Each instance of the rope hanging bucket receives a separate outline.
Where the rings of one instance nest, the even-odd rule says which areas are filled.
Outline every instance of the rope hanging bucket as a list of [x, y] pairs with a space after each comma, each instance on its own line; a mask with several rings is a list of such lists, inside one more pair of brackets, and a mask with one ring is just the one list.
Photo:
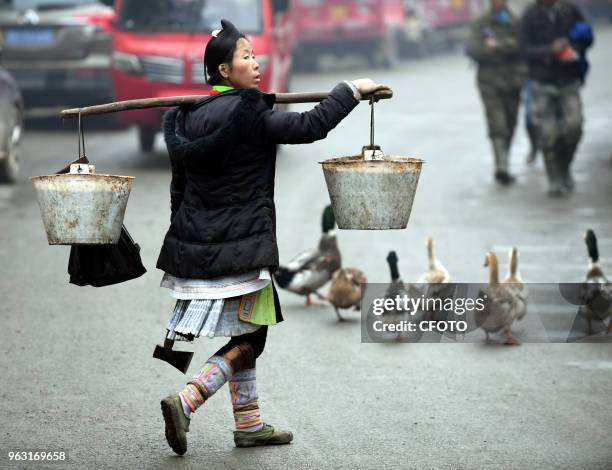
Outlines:
[[[70, 165], [69, 173], [32, 177], [49, 245], [98, 244], [115, 244], [119, 241], [125, 212], [134, 177], [96, 174], [94, 165], [80, 163]], [[85, 145], [81, 118], [79, 114], [79, 161], [87, 161], [85, 154]]]
[[336, 221], [340, 229], [374, 230], [405, 229], [408, 223], [422, 167], [423, 160], [407, 157], [383, 155], [379, 146], [374, 145], [374, 99], [371, 100], [370, 146], [363, 146], [361, 155], [349, 156], [329, 159], [321, 162], [330, 199]]

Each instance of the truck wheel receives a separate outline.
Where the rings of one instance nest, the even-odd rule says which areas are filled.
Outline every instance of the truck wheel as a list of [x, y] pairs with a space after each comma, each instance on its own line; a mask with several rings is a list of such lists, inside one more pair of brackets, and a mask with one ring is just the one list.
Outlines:
[[23, 115], [19, 105], [14, 105], [11, 112], [5, 137], [5, 142], [0, 142], [5, 151], [5, 158], [0, 161], [0, 182], [5, 183], [12, 183], [17, 179], [19, 172], [19, 161], [18, 148], [23, 126]]
[[156, 134], [156, 130], [150, 127], [140, 126], [139, 129], [139, 137], [140, 149], [144, 152], [150, 152], [153, 150], [155, 139]]

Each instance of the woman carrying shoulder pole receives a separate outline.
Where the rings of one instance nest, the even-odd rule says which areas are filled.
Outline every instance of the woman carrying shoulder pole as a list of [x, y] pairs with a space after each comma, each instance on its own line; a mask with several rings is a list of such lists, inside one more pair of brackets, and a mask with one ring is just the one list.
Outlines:
[[180, 456], [186, 452], [190, 418], [225, 382], [229, 383], [236, 428], [233, 441], [239, 447], [290, 443], [293, 438], [292, 432], [278, 430], [263, 421], [258, 407], [255, 374], [256, 361], [263, 351], [269, 326], [283, 321], [279, 299], [270, 275], [278, 268], [274, 195], [276, 145], [307, 143], [322, 139], [358, 104], [362, 95], [389, 88], [365, 79], [339, 83], [325, 99], [311, 110], [303, 113], [273, 111], [274, 96], [259, 92], [260, 72], [251, 43], [228, 20], [221, 20], [222, 29], [214, 32], [205, 50], [204, 61], [207, 82], [214, 87], [211, 95], [192, 107], [171, 109], [164, 117], [164, 135], [172, 165], [171, 198], [171, 222], [156, 266], [165, 272], [162, 282], [177, 300], [173, 315], [168, 324], [167, 339], [190, 341], [199, 336], [230, 336], [229, 342], [210, 357], [201, 369], [182, 390], [163, 399], [161, 404], [168, 444]]

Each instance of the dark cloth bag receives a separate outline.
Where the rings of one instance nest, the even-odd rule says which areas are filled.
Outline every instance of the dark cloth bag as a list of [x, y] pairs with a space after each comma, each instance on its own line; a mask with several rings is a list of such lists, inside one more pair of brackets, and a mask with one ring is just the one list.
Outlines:
[[[141, 260], [139, 245], [134, 241], [127, 230], [123, 225], [118, 244], [92, 245], [72, 245], [68, 266], [68, 272], [70, 276], [70, 283], [80, 286], [90, 285], [96, 287], [100, 287], [123, 282], [139, 277], [146, 272]], [[71, 163], [80, 163], [85, 164], [89, 163], [85, 156]], [[69, 172], [70, 165], [56, 173], [60, 174]]]
[[80, 286], [90, 285], [96, 287], [100, 287], [123, 282], [139, 277], [146, 272], [141, 260], [139, 245], [134, 241], [127, 230], [123, 225], [118, 244], [98, 245], [72, 245], [69, 259], [68, 270], [70, 277], [70, 283]]

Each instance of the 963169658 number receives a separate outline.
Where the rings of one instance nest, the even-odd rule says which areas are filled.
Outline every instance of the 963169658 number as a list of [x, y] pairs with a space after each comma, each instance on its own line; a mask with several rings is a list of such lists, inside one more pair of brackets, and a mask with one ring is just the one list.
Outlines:
[[22, 461], [34, 462], [38, 461], [47, 463], [58, 462], [66, 462], [68, 459], [68, 452], [64, 450], [9, 450], [2, 453], [8, 458], [9, 461], [16, 462], [24, 462]]

